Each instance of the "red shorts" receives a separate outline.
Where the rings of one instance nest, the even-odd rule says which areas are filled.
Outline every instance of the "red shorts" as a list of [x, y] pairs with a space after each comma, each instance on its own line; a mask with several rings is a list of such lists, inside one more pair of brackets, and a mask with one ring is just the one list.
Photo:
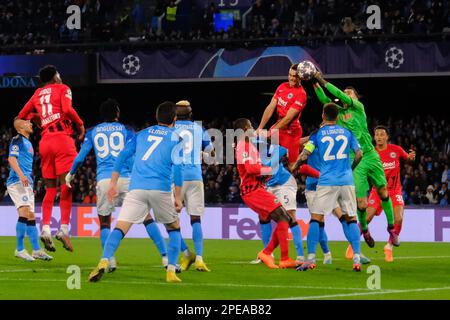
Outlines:
[[293, 130], [279, 130], [279, 144], [287, 149], [288, 149], [288, 155], [289, 163], [295, 163], [300, 153], [301, 146], [300, 145], [300, 140], [302, 136], [302, 128], [300, 127], [299, 129]]
[[263, 188], [259, 188], [242, 196], [242, 199], [247, 206], [251, 209], [257, 213], [261, 220], [265, 220], [266, 221], [270, 219], [270, 214], [279, 207], [282, 206], [276, 196], [270, 193]]
[[41, 140], [39, 144], [39, 150], [41, 161], [42, 176], [46, 179], [54, 179], [63, 174], [70, 171], [73, 162], [77, 155], [77, 152], [74, 139], [69, 136], [62, 134], [56, 134], [54, 135], [45, 135]]
[[[381, 205], [381, 201], [375, 188], [372, 188], [369, 197], [368, 203], [368, 207], [375, 208], [376, 210], [376, 215], [379, 216], [383, 210], [382, 206]], [[404, 207], [404, 203], [402, 195], [402, 190], [388, 190], [389, 195], [391, 199], [393, 207], [400, 206]]]

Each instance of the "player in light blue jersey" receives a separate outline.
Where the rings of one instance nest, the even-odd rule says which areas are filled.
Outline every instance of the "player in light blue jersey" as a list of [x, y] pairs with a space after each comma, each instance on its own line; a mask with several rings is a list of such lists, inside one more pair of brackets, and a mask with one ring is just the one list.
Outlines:
[[[353, 263], [353, 271], [361, 272], [360, 249], [360, 235], [357, 223], [356, 200], [355, 189], [352, 171], [362, 159], [362, 153], [355, 137], [350, 131], [337, 125], [338, 107], [333, 103], [324, 104], [322, 118], [324, 122], [320, 129], [314, 134], [310, 138], [293, 169], [297, 169], [317, 149], [319, 161], [320, 176], [318, 180], [315, 194], [310, 208], [311, 218], [307, 239], [308, 249], [308, 261], [296, 269], [300, 271], [315, 268], [315, 250], [320, 237], [320, 224], [324, 222], [324, 215], [328, 214], [336, 208], [336, 202], [346, 217], [348, 229], [343, 228], [354, 250]], [[355, 153], [354, 162], [350, 164], [350, 149]]]
[[[33, 132], [33, 128], [31, 122], [16, 118], [14, 121], [14, 127], [19, 134], [12, 139], [9, 148], [9, 153], [8, 160], [10, 168], [10, 172], [7, 181], [7, 190], [19, 213], [19, 217], [16, 226], [16, 232], [17, 246], [15, 252], [15, 256], [25, 261], [33, 261], [37, 259], [49, 261], [54, 258], [47, 254], [40, 248], [34, 212], [35, 208], [34, 199], [32, 171], [33, 166], [34, 150], [29, 138]], [[30, 255], [24, 247], [24, 239], [27, 234], [29, 238], [32, 246], [32, 254]]]
[[[181, 167], [181, 160], [177, 156], [181, 146], [180, 139], [173, 126], [176, 120], [176, 105], [172, 102], [164, 102], [158, 106], [156, 113], [157, 125], [149, 127], [141, 131], [127, 143], [124, 149], [120, 154], [115, 163], [108, 192], [108, 197], [111, 201], [119, 194], [118, 183], [119, 177], [127, 159], [135, 157], [130, 179], [129, 191], [126, 195], [114, 229], [109, 235], [104, 247], [102, 257], [98, 265], [90, 274], [89, 281], [94, 282], [99, 280], [107, 269], [109, 259], [113, 256], [122, 240], [133, 224], [139, 224], [143, 222], [152, 208], [156, 221], [164, 224], [169, 235], [168, 254], [168, 264], [166, 278], [167, 282], [181, 282], [176, 273], [176, 266], [181, 244], [181, 238], [178, 214], [182, 209], [181, 187], [178, 187], [183, 179]], [[176, 180], [175, 195], [172, 191], [172, 180]]]
[[177, 132], [183, 140], [183, 148], [181, 154], [183, 161], [182, 167], [183, 173], [183, 180], [179, 187], [182, 187], [182, 198], [188, 214], [189, 214], [192, 228], [192, 237], [195, 249], [195, 254], [189, 250], [183, 238], [182, 240], [181, 247], [182, 252], [181, 265], [182, 270], [187, 270], [191, 264], [195, 262], [195, 269], [199, 271], [210, 271], [203, 259], [203, 234], [201, 224], [201, 218], [204, 213], [204, 188], [201, 165], [202, 161], [202, 150], [208, 153], [214, 152], [211, 140], [209, 136], [202, 126], [192, 120], [192, 109], [189, 101], [183, 100], [176, 103], [177, 107], [177, 119], [175, 126]]
[[[96, 189], [97, 199], [97, 209], [100, 225], [100, 237], [102, 249], [110, 233], [111, 221], [111, 216], [117, 206], [121, 206], [124, 198], [128, 191], [130, 174], [133, 165], [134, 157], [129, 157], [120, 172], [118, 183], [118, 196], [113, 203], [107, 199], [107, 193], [110, 183], [112, 174], [117, 157], [124, 148], [127, 142], [131, 140], [135, 135], [134, 131], [123, 124], [119, 122], [120, 114], [120, 110], [118, 102], [113, 99], [108, 99], [100, 105], [100, 112], [103, 122], [90, 129], [87, 133], [80, 151], [73, 164], [69, 173], [66, 177], [66, 184], [71, 187], [70, 183], [77, 170], [84, 161], [93, 148], [96, 159], [97, 167], [97, 185]], [[149, 213], [144, 222], [145, 227], [150, 237], [154, 242], [162, 256], [163, 266], [167, 266], [167, 249], [163, 238], [155, 222]], [[117, 267], [117, 263], [115, 257], [111, 257], [107, 272], [113, 272]]]

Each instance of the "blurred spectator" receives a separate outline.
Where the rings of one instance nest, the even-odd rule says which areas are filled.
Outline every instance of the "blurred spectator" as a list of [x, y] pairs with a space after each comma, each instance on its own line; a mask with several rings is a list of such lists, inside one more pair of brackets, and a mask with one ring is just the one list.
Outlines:
[[425, 196], [427, 199], [428, 200], [428, 204], [436, 204], [438, 202], [436, 197], [434, 193], [434, 187], [431, 185], [430, 184], [427, 188], [427, 191]]
[[83, 203], [88, 204], [96, 204], [97, 200], [97, 197], [94, 191], [92, 190], [90, 190], [88, 194], [84, 197], [83, 202]]

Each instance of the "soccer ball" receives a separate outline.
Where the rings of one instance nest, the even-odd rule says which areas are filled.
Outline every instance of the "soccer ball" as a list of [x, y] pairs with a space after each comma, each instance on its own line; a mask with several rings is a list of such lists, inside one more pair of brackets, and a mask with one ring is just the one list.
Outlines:
[[129, 75], [135, 75], [140, 69], [140, 60], [137, 56], [133, 55], [127, 55], [122, 61], [122, 67], [125, 73]]
[[388, 67], [392, 69], [398, 69], [404, 62], [404, 54], [402, 50], [396, 47], [391, 47], [386, 51], [385, 56], [385, 61]]
[[301, 79], [305, 80], [309, 80], [313, 77], [316, 72], [316, 68], [314, 64], [310, 61], [308, 60], [304, 60], [298, 64], [297, 71], [297, 72]]

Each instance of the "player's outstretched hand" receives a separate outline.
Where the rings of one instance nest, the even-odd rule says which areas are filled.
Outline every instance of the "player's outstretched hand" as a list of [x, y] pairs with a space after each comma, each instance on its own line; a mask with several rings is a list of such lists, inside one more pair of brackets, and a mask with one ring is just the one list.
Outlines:
[[108, 199], [111, 202], [113, 202], [114, 198], [116, 198], [118, 195], [118, 189], [117, 184], [110, 184], [110, 186], [107, 193]]
[[66, 185], [70, 188], [72, 188], [71, 184], [72, 178], [73, 180], [73, 175], [69, 173], [67, 173], [67, 175], [65, 177], [65, 181]]
[[81, 141], [84, 139], [85, 133], [85, 128], [83, 124], [81, 127], [80, 125], [80, 129], [79, 127], [80, 132], [78, 136], [78, 140]]
[[27, 177], [23, 175], [21, 175], [20, 178], [21, 184], [22, 182], [23, 187], [28, 187], [30, 185], [29, 181]]
[[412, 161], [414, 161], [416, 156], [416, 154], [415, 150], [411, 149], [410, 148], [408, 155], [408, 159]]

